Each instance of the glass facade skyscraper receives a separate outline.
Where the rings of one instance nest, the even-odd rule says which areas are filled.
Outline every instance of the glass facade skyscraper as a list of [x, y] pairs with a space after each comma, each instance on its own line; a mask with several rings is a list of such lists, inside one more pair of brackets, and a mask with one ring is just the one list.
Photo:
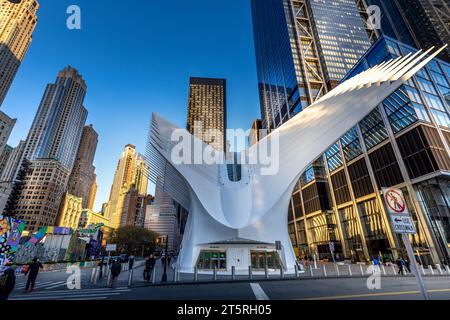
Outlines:
[[359, 57], [370, 47], [371, 42], [359, 9], [354, 0], [252, 0], [252, 12], [259, 87], [263, 127], [270, 131], [284, 123], [335, 86], [351, 67], [357, 62]]
[[[381, 104], [334, 144], [306, 170], [295, 189], [289, 213], [289, 229], [292, 240], [299, 256], [316, 254], [321, 259], [330, 259], [329, 242], [335, 242], [336, 251], [342, 257], [356, 261], [362, 261], [381, 256], [385, 259], [393, 259], [406, 254], [401, 239], [393, 233], [380, 195], [381, 188], [392, 187], [402, 189], [407, 198], [408, 206], [416, 225], [417, 234], [411, 237], [417, 258], [424, 263], [450, 263], [450, 151], [450, 107], [445, 98], [450, 92], [450, 65], [436, 59]], [[417, 50], [391, 38], [381, 37], [368, 51], [345, 77], [347, 79], [379, 63]]]
[[[424, 49], [433, 46], [439, 47], [450, 43], [450, 13], [449, 2], [446, 0], [363, 0], [369, 5], [375, 5], [379, 7], [381, 11], [381, 32], [404, 43], [415, 47]], [[440, 58], [450, 63], [450, 48], [447, 48], [440, 54]]]

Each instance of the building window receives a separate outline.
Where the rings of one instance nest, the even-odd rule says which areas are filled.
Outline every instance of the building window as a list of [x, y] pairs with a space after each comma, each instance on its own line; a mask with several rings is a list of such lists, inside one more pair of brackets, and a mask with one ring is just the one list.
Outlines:
[[391, 187], [404, 182], [402, 175], [393, 150], [390, 143], [382, 147], [369, 154], [369, 158], [374, 172], [375, 178], [377, 182], [379, 188], [387, 187]]
[[409, 99], [405, 88], [400, 88], [395, 92], [388, 98], [384, 100], [383, 105], [387, 114], [389, 122], [395, 134], [396, 133], [416, 122], [418, 118], [414, 108]]
[[348, 166], [348, 170], [353, 190], [355, 197], [358, 198], [368, 195], [374, 192], [374, 191], [366, 163], [366, 160], [363, 158], [352, 164], [352, 165]]
[[325, 154], [327, 159], [328, 168], [330, 172], [332, 172], [336, 170], [342, 166], [343, 164], [342, 157], [341, 157], [339, 144], [337, 141], [331, 148], [327, 150]]
[[362, 152], [361, 146], [356, 127], [355, 127], [350, 130], [341, 138], [341, 142], [344, 155], [346, 162], [350, 161], [360, 155]]
[[366, 145], [367, 149], [370, 149], [382, 142], [388, 138], [388, 133], [383, 122], [381, 115], [377, 107], [375, 110], [374, 110], [360, 122], [360, 126], [364, 141]]

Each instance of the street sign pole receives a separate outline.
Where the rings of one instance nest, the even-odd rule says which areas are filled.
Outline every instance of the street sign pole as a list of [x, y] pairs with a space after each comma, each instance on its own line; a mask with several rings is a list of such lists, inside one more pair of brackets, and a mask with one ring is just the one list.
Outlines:
[[412, 246], [410, 241], [408, 235], [416, 233], [414, 223], [409, 213], [406, 201], [401, 190], [389, 188], [383, 188], [383, 192], [386, 208], [390, 216], [392, 226], [395, 233], [400, 234], [404, 243], [409, 261], [417, 283], [424, 300], [428, 300], [429, 298], [422, 276], [419, 270]]
[[418, 285], [424, 300], [428, 300], [429, 298], [422, 276], [418, 268], [418, 265], [414, 255], [414, 252], [411, 243], [409, 239], [408, 234], [402, 234], [402, 238], [407, 252], [409, 261], [410, 261], [411, 268], [415, 276]]

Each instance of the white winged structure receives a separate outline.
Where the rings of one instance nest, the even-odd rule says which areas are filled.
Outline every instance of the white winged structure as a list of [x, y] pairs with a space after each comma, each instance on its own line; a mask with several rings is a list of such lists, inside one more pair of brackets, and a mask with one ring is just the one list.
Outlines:
[[[226, 270], [247, 271], [251, 263], [251, 250], [265, 250], [276, 252], [281, 266], [287, 274], [293, 272], [296, 265], [296, 257], [289, 237], [287, 215], [291, 195], [296, 183], [307, 166], [400, 87], [446, 47], [436, 50], [430, 49], [425, 52], [421, 51], [383, 63], [365, 71], [344, 82], [247, 150], [242, 153], [246, 159], [257, 158], [258, 151], [264, 145], [277, 152], [278, 168], [277, 174], [263, 174], [265, 166], [261, 162], [240, 164], [240, 179], [232, 182], [228, 177], [227, 164], [185, 163], [180, 164], [172, 159], [172, 152], [179, 141], [172, 141], [173, 132], [181, 130], [157, 114], [153, 114], [151, 119], [147, 156], [150, 168], [150, 178], [155, 182], [163, 180], [164, 190], [190, 211], [177, 262], [179, 272], [192, 273], [197, 264], [201, 250], [226, 249]], [[203, 151], [208, 147], [193, 136], [189, 136], [194, 144], [201, 144]]]

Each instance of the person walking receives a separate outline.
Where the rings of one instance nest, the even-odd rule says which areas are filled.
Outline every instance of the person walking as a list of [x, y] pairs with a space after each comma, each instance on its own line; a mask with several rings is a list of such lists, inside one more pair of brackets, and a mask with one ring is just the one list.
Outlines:
[[13, 290], [15, 286], [16, 280], [15, 271], [11, 268], [8, 267], [3, 273], [4, 274], [0, 276], [0, 301], [4, 301], [8, 300], [10, 294]]
[[128, 265], [129, 263], [129, 270], [133, 270], [132, 269], [134, 265], [135, 260], [135, 256], [133, 255], [132, 254], [129, 258]]
[[150, 282], [150, 276], [153, 271], [155, 264], [156, 261], [152, 253], [147, 259], [145, 262], [144, 269], [144, 275], [143, 273], [144, 278], [144, 282]]
[[25, 290], [25, 293], [29, 293], [33, 291], [34, 289], [36, 280], [40, 269], [43, 269], [43, 266], [38, 257], [35, 257], [29, 267], [25, 273], [25, 277], [28, 273], [28, 277]]
[[410, 261], [407, 259], [405, 259], [404, 262], [406, 270], [408, 273], [411, 273], [410, 265]]
[[122, 270], [122, 266], [118, 259], [117, 259], [112, 263], [111, 268], [111, 283], [110, 285], [111, 289], [115, 289], [117, 284], [118, 278]]
[[404, 259], [398, 258], [396, 261], [396, 263], [399, 269], [398, 274], [404, 275], [404, 265], [402, 260]]

